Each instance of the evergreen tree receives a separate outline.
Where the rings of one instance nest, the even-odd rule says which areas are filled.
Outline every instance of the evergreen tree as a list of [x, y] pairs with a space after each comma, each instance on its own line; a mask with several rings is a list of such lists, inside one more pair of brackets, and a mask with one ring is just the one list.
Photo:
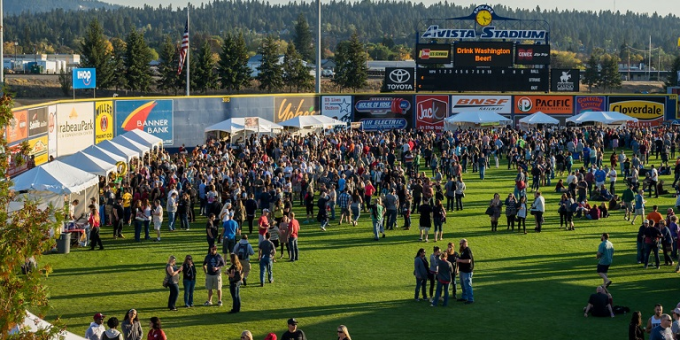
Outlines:
[[152, 76], [149, 65], [152, 59], [150, 51], [144, 39], [143, 34], [132, 27], [126, 39], [126, 43], [127, 47], [125, 55], [125, 60], [126, 76], [128, 84], [128, 88], [133, 91], [149, 92], [152, 81]]
[[600, 83], [600, 74], [597, 61], [594, 55], [591, 55], [586, 65], [586, 69], [585, 70], [583, 83], [587, 85], [589, 89], [589, 92], [592, 92], [592, 88]]
[[247, 47], [242, 33], [238, 38], [230, 34], [225, 37], [218, 63], [218, 73], [221, 88], [230, 91], [234, 91], [238, 92], [241, 88], [249, 85], [251, 80], [251, 70], [248, 66], [248, 60]]
[[102, 27], [97, 19], [93, 19], [90, 23], [80, 46], [81, 54], [81, 66], [85, 68], [95, 68], [97, 73], [97, 88], [101, 89], [110, 87], [110, 81], [113, 74], [113, 70], [111, 62], [111, 54], [109, 50], [109, 44], [104, 36]]
[[368, 77], [367, 68], [367, 56], [362, 44], [359, 40], [357, 33], [355, 31], [349, 41], [341, 42], [338, 46], [336, 54], [336, 71], [333, 81], [337, 83], [341, 88], [349, 88], [356, 92], [356, 90], [366, 86]]
[[176, 96], [178, 93], [178, 72], [179, 57], [177, 48], [173, 45], [169, 36], [166, 36], [163, 43], [160, 48], [158, 71], [159, 76], [156, 81], [157, 89], [166, 93], [173, 91]]
[[268, 35], [263, 42], [261, 65], [258, 67], [259, 73], [256, 78], [260, 82], [259, 89], [261, 90], [265, 90], [270, 93], [279, 90], [283, 85], [283, 73], [281, 65], [279, 63], [278, 45], [272, 36]]
[[125, 60], [126, 46], [124, 40], [117, 38], [110, 40], [113, 47], [112, 58], [112, 69], [113, 73], [111, 79], [111, 87], [118, 91], [119, 89], [123, 89], [127, 87], [126, 71], [125, 64]]
[[310, 73], [310, 68], [304, 65], [301, 55], [296, 51], [294, 43], [289, 43], [284, 55], [284, 59], [282, 67], [284, 75], [283, 77], [284, 85], [288, 87], [289, 91], [292, 92], [294, 88], [296, 92], [303, 92], [310, 91], [314, 86], [314, 77]]
[[295, 28], [293, 42], [304, 60], [309, 62], [315, 59], [314, 48], [312, 41], [312, 34], [308, 23], [304, 14], [300, 13], [295, 24]]
[[680, 55], [679, 55], [675, 57], [671, 66], [670, 73], [665, 83], [665, 87], [674, 86], [680, 86], [680, 75], [677, 73], [680, 72]]
[[213, 59], [211, 49], [209, 44], [206, 40], [201, 46], [196, 56], [197, 61], [196, 62], [197, 69], [196, 70], [196, 90], [198, 90], [202, 93], [205, 93], [209, 90], [217, 88], [217, 75], [215, 72], [215, 63]]
[[71, 73], [66, 73], [63, 67], [60, 70], [60, 71], [58, 79], [60, 84], [60, 87], [65, 96], [70, 96], [72, 93], [72, 77]]
[[614, 89], [620, 87], [622, 82], [621, 76], [618, 70], [618, 56], [607, 55], [603, 55], [600, 83], [605, 92], [608, 88], [610, 92]]

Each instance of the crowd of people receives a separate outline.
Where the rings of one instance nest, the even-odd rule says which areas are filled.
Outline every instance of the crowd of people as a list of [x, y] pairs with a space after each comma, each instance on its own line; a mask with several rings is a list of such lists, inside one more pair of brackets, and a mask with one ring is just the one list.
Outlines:
[[[526, 234], [526, 218], [533, 215], [534, 231], [540, 233], [551, 208], [546, 206], [544, 193], [554, 191], [562, 196], [555, 212], [565, 230], [574, 230], [579, 218], [594, 220], [609, 218], [612, 211], [623, 210], [625, 219], [634, 224], [638, 216], [645, 218], [638, 239], [638, 262], [646, 265], [653, 252], [658, 267], [660, 246], [669, 265], [677, 255], [678, 229], [677, 218], [670, 211], [666, 221], [655, 214], [645, 215], [645, 189], [649, 196], [667, 193], [659, 176], [674, 171], [673, 189], [680, 179], [680, 164], [669, 165], [669, 159], [674, 159], [678, 133], [662, 128], [612, 128], [592, 126], [522, 131], [504, 127], [481, 129], [460, 129], [452, 132], [398, 131], [371, 132], [348, 130], [302, 135], [251, 136], [233, 141], [212, 139], [190, 151], [183, 147], [176, 153], [161, 152], [132, 163], [128, 175], [120, 181], [100, 183], [101, 195], [87, 206], [89, 213], [76, 216], [80, 202], [72, 202], [69, 218], [76, 224], [85, 226], [86, 242], [92, 248], [104, 249], [99, 232], [100, 226], [112, 225], [114, 238], [124, 238], [124, 228], [133, 228], [135, 242], [162, 242], [161, 233], [190, 229], [199, 214], [206, 217], [206, 237], [208, 252], [203, 263], [208, 298], [204, 305], [213, 305], [213, 292], [217, 295], [217, 305], [222, 306], [222, 275], [228, 276], [233, 314], [241, 311], [240, 286], [247, 286], [252, 260], [256, 256], [260, 268], [259, 285], [274, 282], [273, 271], [277, 251], [290, 262], [299, 261], [298, 238], [301, 224], [316, 224], [321, 231], [332, 230], [334, 223], [356, 225], [364, 213], [370, 216], [373, 240], [378, 241], [400, 226], [407, 231], [413, 226], [412, 214], [418, 214], [417, 227], [420, 242], [429, 242], [431, 230], [435, 241], [443, 241], [449, 218], [464, 209], [468, 186], [464, 180], [468, 172], [477, 173], [483, 181], [489, 167], [516, 169], [514, 184], [504, 194], [495, 192], [486, 209], [492, 232], [497, 232], [501, 216], [505, 214], [507, 229]], [[445, 251], [436, 246], [428, 261], [424, 247], [417, 252], [414, 265], [416, 281], [415, 300], [420, 294], [434, 306], [447, 305], [450, 290], [455, 300], [474, 303], [472, 284], [474, 257], [466, 239], [461, 239], [457, 249], [451, 242]], [[172, 255], [167, 262], [165, 284], [169, 289], [168, 309], [175, 311], [179, 293], [179, 276], [183, 274], [184, 306], [191, 308], [197, 272], [191, 256], [187, 256], [180, 267]], [[651, 165], [654, 152], [662, 157], [659, 166]], [[626, 189], [617, 196], [617, 181], [624, 182]], [[304, 207], [304, 214], [296, 218], [295, 205]], [[456, 295], [456, 280], [460, 278], [461, 296]], [[583, 161], [583, 166], [575, 168], [576, 160]], [[222, 254], [218, 254], [218, 244], [222, 244]], [[149, 234], [152, 225], [156, 235]]]

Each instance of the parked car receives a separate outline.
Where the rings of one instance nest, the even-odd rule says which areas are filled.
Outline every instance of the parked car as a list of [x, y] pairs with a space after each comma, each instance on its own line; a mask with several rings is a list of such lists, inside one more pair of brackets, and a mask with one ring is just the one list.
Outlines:
[[333, 78], [334, 74], [333, 70], [331, 69], [323, 69], [321, 75], [323, 76], [321, 77], [326, 77]]

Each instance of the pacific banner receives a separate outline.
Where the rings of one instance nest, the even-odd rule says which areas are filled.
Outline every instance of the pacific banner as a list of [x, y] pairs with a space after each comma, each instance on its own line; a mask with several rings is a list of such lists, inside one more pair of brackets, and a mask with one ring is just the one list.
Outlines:
[[[637, 126], [641, 127], [646, 126], [658, 126], [662, 124], [664, 119], [666, 102], [667, 96], [663, 95], [659, 96], [647, 95], [642, 96], [609, 96], [609, 111], [616, 111], [638, 119], [639, 121]], [[632, 122], [627, 125], [632, 125]]]
[[173, 100], [116, 100], [115, 106], [116, 135], [121, 135], [129, 131], [140, 129], [159, 138], [163, 139], [164, 144], [172, 145], [173, 141]]
[[354, 97], [354, 117], [353, 121], [362, 123], [362, 129], [369, 131], [384, 131], [409, 129], [413, 127], [412, 121], [414, 109], [413, 101], [413, 96], [383, 95], [359, 95]]

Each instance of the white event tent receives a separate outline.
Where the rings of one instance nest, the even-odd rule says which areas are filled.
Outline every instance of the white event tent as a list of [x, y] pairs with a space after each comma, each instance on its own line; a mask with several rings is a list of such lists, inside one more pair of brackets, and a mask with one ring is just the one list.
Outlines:
[[163, 140], [142, 130], [138, 129], [134, 129], [122, 135], [132, 141], [148, 147], [152, 150], [156, 149], [160, 150], [163, 146]]
[[[19, 327], [26, 330], [34, 333], [42, 329], [49, 329], [53, 326], [46, 321], [31, 313], [26, 310], [26, 316], [21, 326], [17, 325], [14, 329], [10, 330], [9, 334], [12, 335], [17, 333]], [[84, 338], [67, 331], [61, 331], [58, 335], [53, 338], [54, 340], [58, 339], [69, 340], [88, 340]]]
[[113, 142], [109, 140], [104, 140], [96, 145], [104, 150], [114, 154], [125, 158], [126, 162], [130, 162], [134, 158], [139, 156], [139, 151], [132, 150], [117, 143]]
[[127, 158], [120, 155], [115, 154], [106, 150], [102, 148], [97, 145], [92, 145], [81, 151], [84, 153], [92, 156], [108, 163], [115, 164], [120, 161], [127, 162]]
[[479, 127], [510, 124], [511, 120], [495, 112], [483, 111], [463, 111], [444, 120], [445, 130], [453, 130], [459, 127]]
[[549, 124], [555, 125], [559, 124], [559, 120], [556, 119], [542, 112], [539, 111], [535, 113], [525, 117], [519, 120], [519, 124], [534, 125], [551, 125]]
[[112, 164], [88, 154], [84, 153], [82, 150], [76, 153], [65, 158], [61, 160], [64, 163], [72, 166], [84, 171], [101, 176], [107, 176], [111, 172], [116, 171], [116, 167], [115, 163]]
[[247, 131], [263, 133], [268, 133], [273, 132], [276, 130], [283, 130], [284, 127], [280, 125], [270, 121], [263, 118], [258, 118], [258, 127], [246, 127], [246, 118], [231, 118], [226, 120], [210, 126], [204, 129], [205, 132], [216, 131], [220, 131], [230, 133], [235, 133], [243, 131]]
[[321, 129], [331, 129], [336, 126], [347, 126], [347, 123], [341, 121], [333, 118], [321, 115], [317, 115], [313, 116], [298, 116], [285, 121], [280, 123], [279, 124], [285, 127], [300, 129], [318, 128]]
[[569, 118], [565, 121], [570, 122], [577, 124], [580, 124], [588, 122], [591, 122], [609, 125], [619, 125], [624, 124], [628, 122], [638, 122], [638, 118], [631, 117], [621, 113], [613, 111], [588, 111]]
[[151, 147], [148, 147], [137, 142], [132, 140], [124, 135], [119, 135], [111, 140], [111, 142], [116, 143], [131, 150], [137, 151], [137, 156], [142, 157], [143, 155], [151, 150]]
[[[11, 189], [17, 192], [22, 191], [26, 191], [39, 197], [45, 202], [53, 202], [56, 208], [62, 208], [64, 205], [64, 196], [69, 195], [69, 201], [78, 198], [82, 202], [87, 202], [87, 197], [97, 197], [98, 185], [99, 180], [97, 175], [89, 173], [57, 160], [55, 160], [29, 170], [13, 179], [13, 185]], [[79, 204], [77, 213], [84, 212], [86, 204]]]

